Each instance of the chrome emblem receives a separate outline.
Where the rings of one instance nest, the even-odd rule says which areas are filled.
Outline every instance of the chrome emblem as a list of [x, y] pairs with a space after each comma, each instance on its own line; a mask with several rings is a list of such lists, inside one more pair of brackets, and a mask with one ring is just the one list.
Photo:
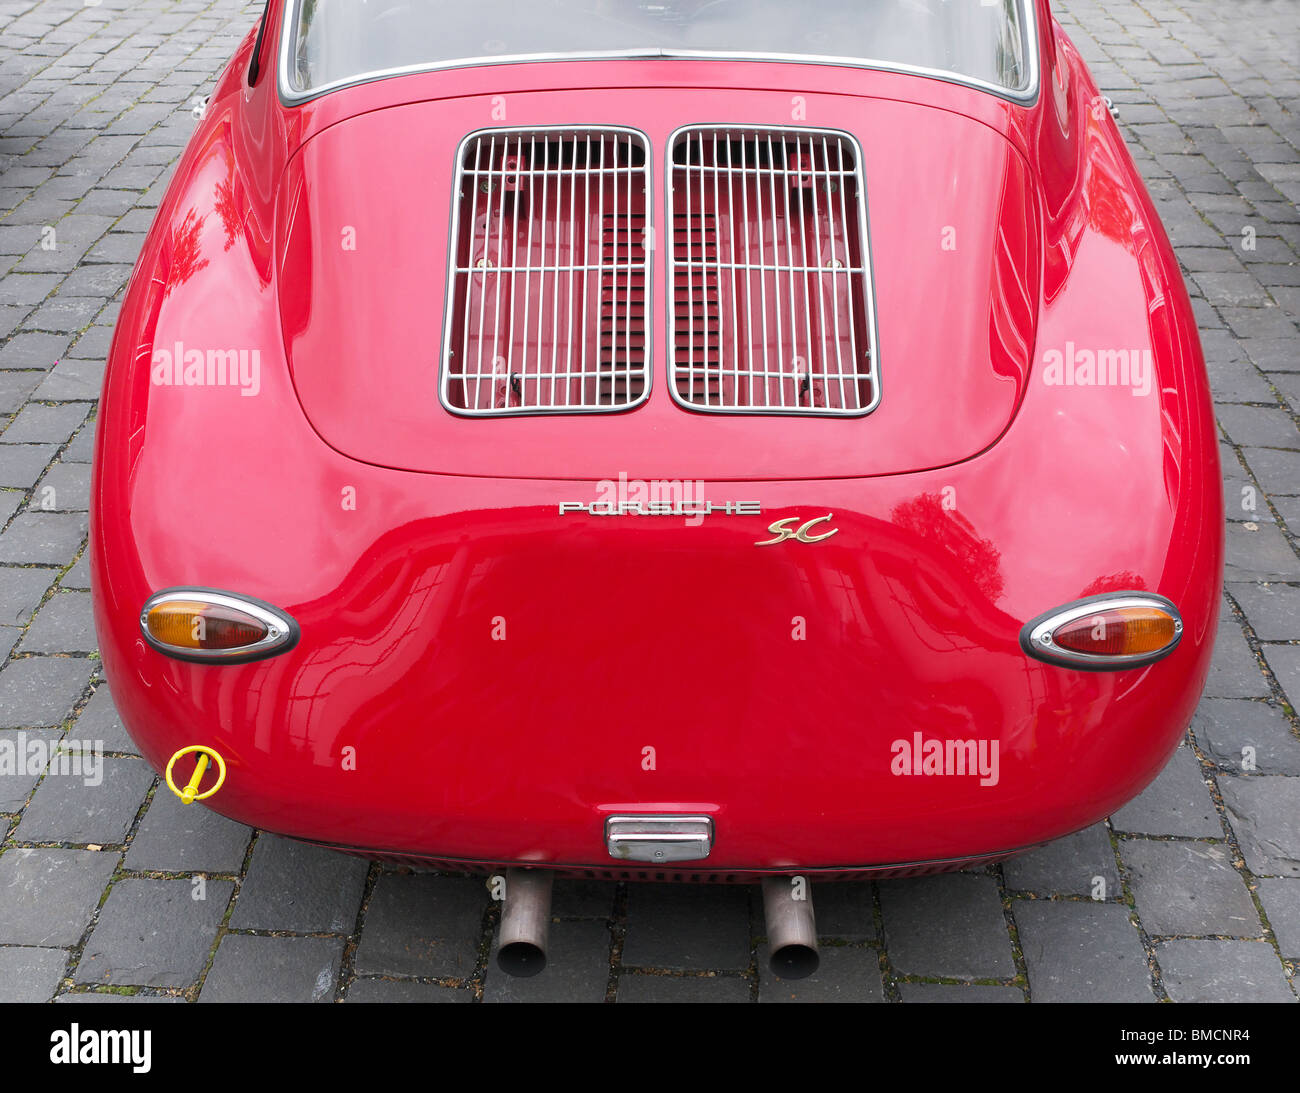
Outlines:
[[828, 522], [833, 518], [833, 513], [826, 516], [808, 520], [796, 529], [792, 529], [789, 525], [800, 519], [798, 516], [790, 517], [773, 522], [768, 529], [775, 537], [768, 540], [756, 542], [757, 546], [773, 545], [793, 539], [803, 543], [816, 543], [829, 538], [838, 532], [839, 528], [833, 528], [821, 534], [813, 535], [809, 531], [816, 525]]

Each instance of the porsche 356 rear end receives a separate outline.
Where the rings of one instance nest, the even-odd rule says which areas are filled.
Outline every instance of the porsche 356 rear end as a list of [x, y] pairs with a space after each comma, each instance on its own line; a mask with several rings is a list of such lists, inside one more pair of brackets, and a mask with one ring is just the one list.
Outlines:
[[273, 2], [222, 77], [157, 216], [124, 304], [104, 386], [92, 518], [95, 607], [105, 667], [126, 726], [176, 790], [242, 822], [330, 846], [454, 870], [508, 871], [502, 961], [526, 972], [541, 966], [550, 876], [764, 882], [770, 933], [787, 975], [813, 964], [808, 882], [871, 875], [912, 875], [991, 861], [1088, 826], [1143, 790], [1176, 747], [1201, 691], [1215, 627], [1223, 543], [1216, 447], [1200, 347], [1177, 265], [1121, 138], [1077, 54], [1042, 0], [992, 5], [840, 2], [483, 3], [469, 16], [441, 4]]

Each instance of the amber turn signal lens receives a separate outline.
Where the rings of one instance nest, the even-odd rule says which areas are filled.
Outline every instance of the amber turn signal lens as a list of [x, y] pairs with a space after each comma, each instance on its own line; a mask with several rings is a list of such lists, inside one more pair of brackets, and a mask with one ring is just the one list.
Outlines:
[[1171, 654], [1183, 638], [1184, 625], [1176, 605], [1164, 596], [1142, 591], [1121, 592], [1088, 597], [1052, 610], [1026, 623], [1021, 631], [1020, 642], [1023, 651], [1034, 658], [1063, 667], [1086, 671], [1120, 671], [1152, 664]]
[[1106, 657], [1123, 657], [1148, 655], [1163, 650], [1173, 642], [1178, 632], [1176, 620], [1170, 613], [1153, 606], [1106, 609], [1080, 617], [1061, 626], [1052, 633], [1052, 640], [1058, 647], [1082, 654]]
[[150, 635], [160, 643], [177, 649], [200, 650], [230, 650], [254, 645], [266, 639], [270, 632], [267, 625], [250, 614], [227, 606], [196, 601], [174, 600], [156, 604], [146, 614], [146, 627]]
[[156, 651], [178, 659], [208, 664], [239, 664], [281, 654], [294, 647], [301, 634], [294, 619], [272, 604], [241, 594], [197, 587], [182, 587], [161, 590], [142, 606], [139, 623], [143, 637]]

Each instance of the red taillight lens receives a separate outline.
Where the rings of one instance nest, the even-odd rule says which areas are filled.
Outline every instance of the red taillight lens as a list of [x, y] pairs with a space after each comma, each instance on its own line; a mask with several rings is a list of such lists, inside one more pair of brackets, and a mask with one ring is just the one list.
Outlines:
[[145, 604], [140, 617], [141, 631], [151, 646], [160, 652], [181, 659], [203, 662], [238, 663], [282, 652], [296, 644], [299, 629], [292, 619], [271, 605], [249, 597], [197, 588], [175, 588], [158, 593]]
[[1049, 612], [1027, 623], [1021, 633], [1021, 645], [1024, 651], [1037, 659], [1064, 666], [1088, 670], [1118, 670], [1150, 664], [1172, 652], [1182, 638], [1183, 624], [1175, 605], [1164, 597], [1152, 593], [1118, 592], [1091, 597]]
[[1177, 634], [1176, 621], [1170, 613], [1154, 607], [1134, 607], [1106, 610], [1083, 616], [1056, 629], [1051, 636], [1057, 646], [1080, 653], [1101, 656], [1132, 656], [1159, 652], [1171, 643]]

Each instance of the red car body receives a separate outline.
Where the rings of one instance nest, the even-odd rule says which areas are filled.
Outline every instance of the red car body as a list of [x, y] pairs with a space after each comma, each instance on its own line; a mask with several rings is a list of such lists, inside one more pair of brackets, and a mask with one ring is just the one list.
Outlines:
[[[1171, 246], [1099, 91], [1044, 0], [1036, 2], [1039, 91], [1028, 103], [929, 75], [832, 64], [697, 58], [562, 59], [413, 72], [284, 103], [275, 80], [282, 0], [271, 0], [264, 41], [250, 33], [222, 75], [158, 211], [122, 306], [99, 411], [91, 522], [92, 586], [103, 666], [125, 726], [156, 769], [187, 744], [213, 747], [229, 770], [210, 808], [250, 825], [321, 844], [472, 870], [524, 862], [591, 876], [745, 880], [767, 873], [836, 876], [939, 870], [1006, 855], [1085, 828], [1135, 796], [1158, 774], [1183, 735], [1208, 671], [1220, 595], [1223, 519], [1215, 426], [1195, 323]], [[636, 407], [617, 413], [474, 416], [446, 407], [438, 389], [457, 156], [467, 134], [496, 127], [627, 126], [646, 141], [649, 219], [665, 223], [666, 147], [682, 125], [788, 124], [795, 108], [802, 124], [849, 134], [862, 152], [880, 361], [878, 406], [858, 416], [693, 413], [669, 393], [665, 247], [649, 247], [648, 384]], [[1127, 590], [1155, 592], [1177, 605], [1184, 627], [1179, 645], [1159, 662], [1119, 671], [1084, 671], [1028, 656], [1020, 640], [1028, 620], [1084, 597]], [[141, 635], [141, 606], [161, 589], [216, 587], [273, 604], [299, 625], [296, 645], [241, 665], [195, 663], [163, 654]], [[624, 813], [706, 815], [714, 822], [708, 858], [662, 870], [612, 858], [604, 821]], [[701, 482], [704, 500], [759, 508], [689, 520], [574, 510], [620, 480]], [[159, 346], [258, 350], [257, 390], [158, 382], [150, 373]], [[1154, 369], [1145, 398], [1130, 387], [1045, 382], [1045, 354], [1084, 347], [1150, 351]], [[932, 740], [996, 743], [996, 774], [939, 777], [898, 756]], [[262, 75], [248, 80], [256, 43]]]

